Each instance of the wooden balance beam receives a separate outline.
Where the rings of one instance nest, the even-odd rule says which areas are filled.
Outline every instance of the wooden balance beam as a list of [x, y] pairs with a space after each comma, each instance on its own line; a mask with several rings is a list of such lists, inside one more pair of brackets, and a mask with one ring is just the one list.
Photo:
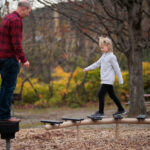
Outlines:
[[84, 119], [86, 120], [76, 122], [70, 121], [63, 122], [62, 124], [57, 124], [53, 125], [47, 124], [45, 125], [45, 129], [50, 130], [64, 128], [75, 126], [88, 125], [92, 125], [107, 124], [150, 124], [150, 118], [142, 120], [142, 119], [140, 120], [139, 118], [139, 120], [135, 118], [125, 118], [116, 120], [113, 118], [104, 118], [101, 120], [96, 120], [94, 121], [90, 119]]
[[139, 115], [135, 118], [123, 118], [123, 116], [119, 115], [114, 115], [113, 118], [109, 118], [93, 117], [89, 116], [90, 119], [85, 119], [85, 120], [82, 118], [79, 119], [75, 118], [63, 118], [61, 119], [66, 121], [64, 122], [60, 121], [44, 120], [40, 122], [47, 124], [45, 126], [46, 131], [47, 130], [50, 130], [64, 128], [75, 126], [77, 127], [77, 139], [79, 142], [79, 126], [84, 125], [91, 125], [108, 124], [116, 124], [115, 136], [117, 140], [119, 136], [119, 124], [150, 124], [150, 118], [146, 119], [146, 115]]

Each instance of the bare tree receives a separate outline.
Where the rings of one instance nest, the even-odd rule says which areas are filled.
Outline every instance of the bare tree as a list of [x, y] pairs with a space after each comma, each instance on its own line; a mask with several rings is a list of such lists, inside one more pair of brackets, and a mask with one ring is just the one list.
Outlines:
[[131, 104], [130, 105], [130, 109], [129, 114], [133, 116], [146, 113], [146, 109], [144, 103], [144, 93], [143, 82], [142, 59], [142, 51], [150, 47], [150, 24], [146, 24], [145, 22], [149, 22], [150, 18], [150, 0], [124, 0], [126, 1], [118, 0], [92, 0], [76, 1], [62, 2], [54, 5], [51, 1], [45, 0], [37, 0], [46, 6], [49, 6], [50, 9], [58, 12], [63, 15], [67, 18], [72, 22], [73, 26], [86, 36], [94, 42], [98, 44], [97, 37], [101, 35], [106, 35], [110, 37], [113, 41], [115, 49], [116, 49], [124, 53], [127, 58], [128, 62], [129, 74], [129, 78], [130, 92], [129, 90]]

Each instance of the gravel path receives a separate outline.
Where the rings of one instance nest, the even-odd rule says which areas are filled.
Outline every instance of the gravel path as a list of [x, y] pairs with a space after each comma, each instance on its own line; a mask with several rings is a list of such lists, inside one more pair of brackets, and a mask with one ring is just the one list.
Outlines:
[[[21, 120], [20, 127], [23, 128], [30, 128], [43, 127], [43, 124], [39, 122], [42, 120], [61, 120], [62, 117], [79, 118], [84, 118], [86, 119], [88, 115], [89, 115], [93, 114], [96, 110], [96, 108], [79, 108], [75, 109], [67, 108], [48, 108], [46, 109], [33, 109], [25, 110], [27, 109], [20, 110], [16, 110], [15, 112], [15, 116], [22, 119]], [[106, 108], [108, 109], [105, 112], [105, 117], [112, 117], [112, 115], [115, 111], [110, 108]], [[109, 128], [110, 127], [115, 125], [101, 125], [102, 127], [104, 126]], [[145, 127], [150, 128], [150, 126], [148, 125], [139, 125]], [[121, 125], [124, 126], [129, 126], [127, 125]], [[136, 125], [132, 125], [130, 126], [134, 126]], [[94, 128], [96, 127], [98, 126], [94, 126]]]

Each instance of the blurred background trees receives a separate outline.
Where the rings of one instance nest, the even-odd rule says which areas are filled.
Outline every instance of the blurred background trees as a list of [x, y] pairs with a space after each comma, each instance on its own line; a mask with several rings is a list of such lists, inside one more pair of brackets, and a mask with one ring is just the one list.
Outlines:
[[49, 1], [41, 0], [38, 1], [47, 6], [52, 10], [57, 11], [68, 19], [69, 19], [73, 26], [84, 35], [93, 41], [93, 42], [97, 43], [98, 36], [102, 35], [106, 35], [110, 37], [113, 41], [115, 49], [123, 53], [126, 57], [128, 65], [129, 75], [129, 81], [130, 89], [129, 91], [131, 104], [130, 105], [130, 114], [135, 115], [146, 112], [144, 101], [144, 92], [142, 62], [142, 57], [143, 51], [150, 47], [149, 43], [150, 35], [150, 27], [147, 23], [150, 21], [149, 16], [149, 1], [143, 0], [130, 0], [126, 1], [116, 0], [115, 1], [111, 0], [96, 0], [92, 1], [88, 0], [82, 1], [70, 1], [66, 4], [63, 0], [61, 3], [53, 5]]

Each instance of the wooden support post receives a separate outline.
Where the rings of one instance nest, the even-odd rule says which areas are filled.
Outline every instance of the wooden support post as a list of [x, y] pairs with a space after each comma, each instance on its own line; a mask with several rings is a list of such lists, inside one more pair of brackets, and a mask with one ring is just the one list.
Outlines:
[[80, 134], [79, 125], [75, 126], [77, 127], [77, 140], [79, 143], [80, 138]]
[[11, 116], [14, 116], [14, 104], [12, 102], [11, 107]]
[[115, 136], [116, 140], [118, 140], [119, 134], [119, 124], [117, 122], [116, 125]]

